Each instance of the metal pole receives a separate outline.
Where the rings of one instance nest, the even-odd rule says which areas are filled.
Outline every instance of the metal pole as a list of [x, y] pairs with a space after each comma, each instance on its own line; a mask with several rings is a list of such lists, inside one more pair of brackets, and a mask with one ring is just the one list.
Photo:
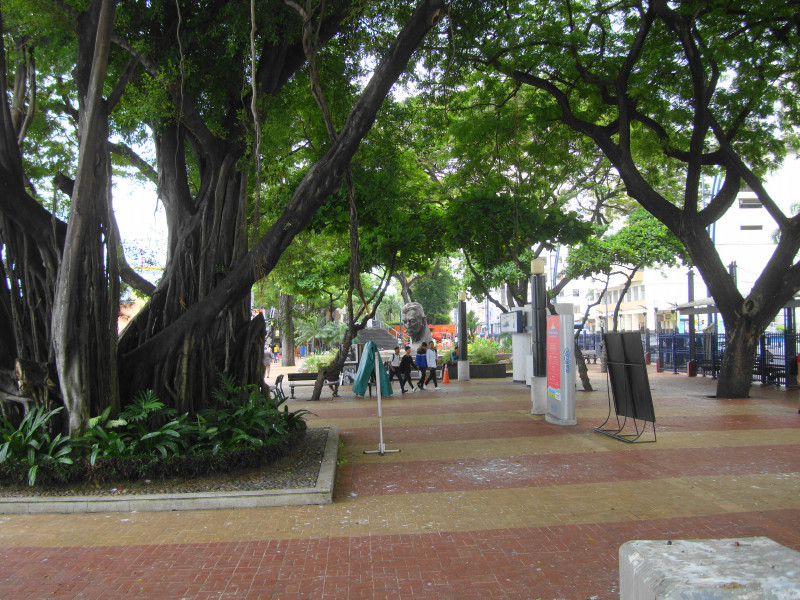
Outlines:
[[377, 401], [379, 428], [379, 441], [378, 450], [364, 451], [365, 454], [378, 454], [382, 456], [386, 453], [396, 453], [401, 451], [399, 449], [387, 450], [384, 443], [382, 427], [382, 404], [381, 383], [380, 370], [382, 367], [380, 360], [380, 355], [378, 351], [374, 352], [375, 366], [375, 377], [377, 397]]
[[533, 361], [533, 377], [546, 377], [546, 322], [547, 310], [546, 306], [547, 302], [546, 293], [546, 276], [542, 274], [532, 276], [533, 296], [533, 343], [532, 347]]
[[[696, 357], [695, 338], [695, 316], [693, 312], [690, 312], [689, 317], [689, 361], [695, 361]], [[693, 268], [690, 267], [688, 274], [688, 301], [691, 302], [694, 300], [694, 275]]]
[[786, 389], [794, 389], [798, 387], [797, 361], [797, 341], [795, 321], [794, 307], [784, 308], [784, 319], [785, 323], [784, 332], [784, 360], [786, 376]]
[[547, 313], [546, 276], [544, 272], [544, 262], [540, 259], [534, 259], [531, 264], [532, 324], [532, 332], [531, 347], [533, 364], [532, 365], [531, 391], [532, 397], [532, 414], [543, 415], [547, 410], [547, 393], [546, 378], [547, 374], [546, 351], [546, 323]]
[[470, 368], [468, 358], [467, 325], [466, 292], [460, 292], [458, 308], [459, 316], [458, 330], [459, 344], [458, 371], [458, 381], [469, 381]]

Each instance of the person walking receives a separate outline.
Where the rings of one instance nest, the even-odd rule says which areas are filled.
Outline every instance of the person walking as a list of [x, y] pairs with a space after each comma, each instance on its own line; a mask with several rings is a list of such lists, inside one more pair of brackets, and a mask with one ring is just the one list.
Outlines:
[[399, 369], [401, 357], [400, 352], [400, 347], [399, 345], [395, 347], [394, 352], [391, 357], [389, 363], [389, 381], [390, 385], [395, 376], [401, 383], [401, 389], [402, 387], [402, 382], [400, 378], [400, 373]]
[[436, 373], [437, 363], [437, 352], [435, 342], [432, 341], [428, 347], [426, 354], [426, 360], [428, 372], [428, 377], [425, 384], [429, 384], [433, 380], [434, 389], [439, 390]]
[[427, 343], [423, 342], [419, 347], [417, 351], [415, 363], [420, 373], [420, 378], [417, 384], [417, 388], [420, 390], [425, 390], [425, 382], [427, 374]]
[[405, 385], [408, 384], [410, 388], [410, 392], [414, 393], [415, 390], [413, 382], [411, 380], [411, 371], [414, 364], [414, 360], [411, 355], [411, 347], [407, 345], [405, 348], [405, 353], [400, 360], [397, 374], [402, 393], [406, 393]]
[[263, 363], [265, 368], [264, 379], [265, 383], [269, 377], [271, 365], [273, 361], [274, 357], [271, 348], [268, 343], [265, 348], [263, 359]]

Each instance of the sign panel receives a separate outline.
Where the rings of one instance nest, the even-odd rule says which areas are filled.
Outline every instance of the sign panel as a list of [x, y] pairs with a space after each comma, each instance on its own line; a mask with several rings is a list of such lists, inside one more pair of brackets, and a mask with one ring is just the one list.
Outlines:
[[547, 316], [547, 404], [546, 421], [563, 425], [572, 425], [577, 424], [575, 413], [575, 377], [574, 354], [573, 319], [572, 315]]
[[547, 331], [546, 344], [548, 400], [560, 401], [561, 393], [561, 376], [560, 353], [560, 331], [561, 325], [559, 316], [547, 316]]
[[498, 321], [499, 329], [498, 333], [503, 334], [512, 334], [524, 332], [524, 311], [514, 311], [512, 312], [504, 313], [499, 316]]

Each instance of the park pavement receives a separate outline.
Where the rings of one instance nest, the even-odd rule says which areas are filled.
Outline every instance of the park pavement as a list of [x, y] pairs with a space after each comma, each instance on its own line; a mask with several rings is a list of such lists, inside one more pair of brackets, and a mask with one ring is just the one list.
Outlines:
[[[605, 378], [593, 365], [590, 372], [596, 392], [577, 392], [577, 426], [557, 426], [530, 414], [530, 389], [523, 384], [494, 379], [442, 384], [440, 390], [388, 397], [384, 404], [383, 432], [387, 448], [402, 451], [382, 456], [363, 452], [378, 448], [376, 401], [354, 397], [348, 387], [333, 401], [327, 388], [321, 402], [309, 403], [310, 388], [301, 388], [289, 407], [311, 409], [310, 426], [338, 426], [342, 440], [333, 504], [315, 506], [144, 513], [0, 515], [0, 599], [58, 598], [483, 599], [618, 599], [618, 546], [634, 539], [673, 540], [765, 536], [800, 551], [800, 421], [797, 392], [754, 386], [748, 400], [716, 399], [714, 380], [650, 371], [658, 441], [628, 445], [592, 431], [609, 414]], [[275, 367], [270, 379], [286, 369]]]

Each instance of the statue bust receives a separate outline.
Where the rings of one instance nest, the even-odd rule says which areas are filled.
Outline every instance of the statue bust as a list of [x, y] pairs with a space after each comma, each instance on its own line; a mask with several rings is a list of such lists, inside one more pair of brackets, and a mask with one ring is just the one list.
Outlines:
[[412, 302], [404, 305], [401, 310], [402, 321], [405, 329], [410, 339], [411, 353], [415, 355], [420, 345], [424, 342], [428, 343], [433, 340], [422, 305], [417, 302]]

